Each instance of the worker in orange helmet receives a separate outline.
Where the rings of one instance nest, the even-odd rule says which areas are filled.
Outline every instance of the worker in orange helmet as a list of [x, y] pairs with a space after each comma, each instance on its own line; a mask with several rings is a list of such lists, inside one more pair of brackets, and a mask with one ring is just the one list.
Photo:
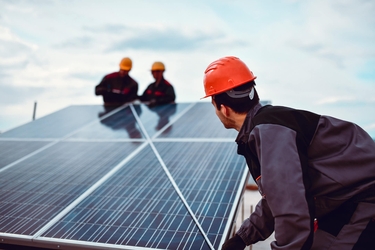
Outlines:
[[161, 62], [157, 61], [152, 64], [151, 73], [155, 81], [148, 86], [141, 96], [139, 96], [140, 101], [146, 103], [149, 107], [153, 107], [157, 105], [165, 104], [170, 103], [174, 103], [176, 97], [174, 89], [171, 83], [167, 81], [164, 77], [165, 65]]
[[324, 249], [336, 250], [351, 249], [359, 250], [375, 249], [375, 142], [365, 131], [356, 124], [328, 116], [320, 115], [307, 111], [285, 107], [260, 104], [258, 94], [255, 88], [255, 76], [238, 57], [225, 57], [212, 62], [205, 71], [204, 81], [205, 97], [210, 97], [216, 113], [225, 128], [238, 130], [236, 141], [238, 145], [237, 153], [245, 157], [250, 173], [258, 185], [262, 197], [252, 214], [243, 223], [235, 235], [223, 244], [222, 250], [236, 250], [266, 239], [274, 232], [275, 240], [271, 244], [271, 249], [277, 250]]
[[102, 95], [105, 106], [118, 106], [123, 104], [127, 102], [131, 102], [137, 98], [138, 87], [138, 83], [131, 77], [130, 78], [129, 72], [132, 68], [132, 60], [128, 57], [124, 57], [120, 62], [119, 67], [119, 71], [106, 75], [99, 84], [95, 88], [95, 95]]

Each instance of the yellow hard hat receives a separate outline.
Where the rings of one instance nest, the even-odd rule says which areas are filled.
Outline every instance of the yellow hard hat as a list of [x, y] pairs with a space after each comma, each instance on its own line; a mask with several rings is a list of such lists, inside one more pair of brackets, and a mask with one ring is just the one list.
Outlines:
[[155, 62], [154, 62], [152, 66], [151, 71], [158, 71], [156, 70], [164, 71], [165, 69], [165, 67], [163, 63], [161, 62], [157, 62], [159, 61]]
[[132, 67], [132, 62], [130, 58], [126, 57], [122, 59], [119, 65], [120, 69], [123, 70], [130, 71]]

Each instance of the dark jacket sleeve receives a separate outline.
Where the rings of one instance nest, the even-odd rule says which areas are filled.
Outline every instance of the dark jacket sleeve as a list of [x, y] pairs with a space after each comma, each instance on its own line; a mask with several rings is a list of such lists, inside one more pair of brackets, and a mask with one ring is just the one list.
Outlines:
[[150, 97], [147, 93], [149, 92], [151, 88], [151, 83], [144, 91], [142, 95], [140, 97], [139, 95], [139, 100], [143, 102], [149, 101]]
[[245, 241], [246, 245], [250, 245], [255, 243], [259, 241], [262, 241], [266, 239], [273, 233], [274, 229], [274, 219], [270, 210], [267, 203], [267, 199], [261, 199], [258, 203], [254, 211], [249, 218], [245, 220], [240, 228], [236, 233]]
[[131, 83], [128, 88], [129, 90], [128, 97], [129, 95], [129, 100], [133, 100], [137, 99], [138, 95], [138, 84], [135, 80], [131, 78]]
[[254, 214], [250, 216], [249, 220], [244, 223], [238, 233], [247, 245], [261, 240], [269, 235], [274, 226], [276, 242], [271, 242], [271, 248], [275, 250], [287, 249], [290, 250], [310, 249], [313, 238], [313, 225], [314, 215], [311, 214], [313, 203], [308, 198], [303, 175], [303, 162], [301, 162], [299, 149], [296, 142], [296, 132], [286, 127], [275, 124], [262, 124], [257, 126], [250, 132], [249, 141], [256, 146], [256, 152], [261, 168], [261, 176], [257, 179], [258, 186], [262, 196], [265, 201], [260, 202]]
[[156, 104], [163, 104], [170, 103], [175, 101], [175, 94], [173, 86], [169, 84], [170, 85], [167, 85], [164, 93], [158, 97], [156, 97]]
[[106, 78], [105, 76], [100, 83], [95, 87], [95, 95], [103, 95], [103, 94], [108, 92], [108, 88]]

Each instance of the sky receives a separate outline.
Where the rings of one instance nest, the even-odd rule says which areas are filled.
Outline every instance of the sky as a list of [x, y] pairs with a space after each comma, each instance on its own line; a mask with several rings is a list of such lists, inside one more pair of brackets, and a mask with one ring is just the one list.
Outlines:
[[177, 102], [195, 102], [210, 101], [209, 98], [201, 100], [204, 95], [203, 82], [204, 71], [211, 62], [224, 56], [235, 56], [244, 61], [257, 77], [256, 86], [260, 98], [273, 104], [302, 109], [351, 121], [359, 125], [375, 139], [375, 0], [264, 0], [260, 1], [250, 0], [136, 0], [0, 0], [0, 133], [32, 121], [34, 106], [36, 102], [36, 119], [72, 105], [102, 105], [102, 97], [94, 95], [94, 88], [106, 74], [117, 71], [120, 60], [124, 57], [130, 57], [134, 63], [130, 74], [139, 84], [139, 95], [153, 80], [150, 70], [153, 62], [161, 61], [166, 65], [165, 77], [175, 88]]

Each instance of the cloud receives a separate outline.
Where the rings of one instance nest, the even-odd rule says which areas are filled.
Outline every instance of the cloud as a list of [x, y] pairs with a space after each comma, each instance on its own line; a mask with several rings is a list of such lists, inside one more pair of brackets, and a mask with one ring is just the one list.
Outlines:
[[375, 55], [373, 55], [373, 59], [364, 63], [359, 70], [359, 71], [357, 74], [358, 78], [360, 78], [360, 79], [374, 83], [375, 83], [374, 78], [375, 80]]
[[5, 28], [0, 26], [0, 57], [4, 58], [5, 57], [14, 57], [14, 55], [16, 55], [28, 53], [34, 51], [37, 47], [37, 46], [26, 42], [22, 40], [12, 33], [9, 28]]
[[370, 128], [364, 127], [365, 131], [369, 133], [369, 134], [372, 138], [375, 142], [375, 128], [371, 128], [370, 126]]
[[131, 49], [140, 50], [167, 51], [180, 51], [193, 50], [209, 44], [214, 44], [220, 46], [226, 46], [229, 44], [239, 46], [246, 46], [248, 42], [238, 39], [230, 39], [224, 32], [217, 30], [210, 30], [196, 29], [192, 30], [188, 28], [184, 29], [171, 25], [163, 26], [151, 24], [146, 24], [136, 27], [119, 24], [109, 24], [100, 26], [82, 26], [82, 32], [88, 35], [68, 39], [54, 46], [57, 49], [89, 49], [91, 46], [104, 47], [103, 53], [122, 51]]
[[318, 101], [317, 104], [320, 105], [330, 104], [344, 103], [355, 101], [356, 100], [352, 97], [345, 97], [332, 96], [328, 97], [325, 97], [325, 98]]
[[13, 86], [9, 84], [6, 83], [6, 81], [1, 80], [0, 84], [0, 106], [4, 106], [10, 103], [23, 103], [26, 101], [28, 101], [29, 97], [33, 97], [33, 98], [43, 94], [47, 91], [47, 88], [37, 87], [21, 87]]
[[189, 33], [182, 32], [180, 29], [170, 27], [163, 29], [150, 29], [139, 31], [135, 34], [129, 37], [122, 39], [111, 44], [107, 51], [122, 51], [125, 49], [152, 50], [157, 51], [189, 51], [210, 46], [227, 46], [229, 45], [242, 47], [248, 45], [248, 42], [235, 38], [230, 39], [227, 35], [222, 32], [208, 33], [200, 30]]
[[[0, 82], [2, 78], [3, 77], [12, 75], [11, 72], [18, 70], [24, 69], [27, 65], [30, 62], [27, 60], [21, 59], [16, 61], [14, 60], [10, 61], [3, 60], [3, 62], [0, 62]], [[1, 42], [0, 45], [1, 47]]]
[[93, 44], [94, 40], [94, 38], [87, 36], [83, 36], [81, 37], [77, 37], [66, 40], [64, 42], [60, 43], [57, 44], [52, 47], [55, 47], [57, 49], [66, 49], [70, 48], [79, 49], [89, 49], [89, 47]]
[[0, 83], [5, 82], [8, 84], [12, 83], [13, 75], [17, 71], [25, 69], [32, 59], [33, 58], [33, 54], [38, 48], [38, 46], [27, 42], [23, 40], [17, 36], [8, 28], [0, 26]]
[[345, 66], [345, 57], [343, 54], [333, 50], [333, 49], [328, 46], [326, 46], [322, 43], [306, 43], [302, 42], [292, 41], [291, 44], [295, 48], [302, 51], [310, 54], [316, 57], [319, 57], [328, 61], [330, 61], [340, 68], [344, 68]]
[[214, 39], [203, 34], [199, 34], [192, 36], [188, 36], [182, 33], [177, 30], [171, 29], [159, 31], [151, 30], [142, 33], [136, 36], [130, 38], [126, 38], [112, 44], [108, 50], [109, 51], [119, 51], [130, 48], [135, 49], [160, 50], [166, 50], [170, 51], [177, 50], [190, 50], [198, 47], [204, 42]]
[[166, 25], [147, 23], [136, 27], [119, 24], [109, 24], [101, 26], [83, 26], [82, 31], [92, 34], [96, 34], [97, 40], [103, 41], [104, 43], [108, 42], [108, 45], [104, 52], [111, 52], [122, 51], [128, 49], [144, 50], [163, 51], [181, 51], [192, 50], [206, 46], [208, 44], [214, 44], [220, 46], [234, 45], [239, 46], [244, 46], [249, 45], [247, 41], [236, 38], [231, 38], [223, 30], [210, 28], [206, 29], [202, 28], [196, 28], [186, 27], [183, 29], [172, 24]]
[[312, 57], [323, 59], [324, 61], [329, 62], [342, 69], [351, 68], [359, 61], [363, 61], [374, 58], [375, 50], [373, 44], [375, 37], [375, 32], [371, 32], [375, 23], [375, 15], [373, 15], [375, 8], [375, 2], [371, 1], [355, 1], [351, 0], [347, 1], [330, 1], [319, 0], [311, 1], [301, 2], [299, 12], [291, 21], [284, 23], [283, 31], [286, 37], [286, 44]]
[[353, 97], [348, 97], [350, 96], [344, 97], [335, 97], [331, 96], [333, 97], [327, 97], [316, 102], [316, 105], [326, 108], [333, 108], [346, 109], [348, 112], [348, 108], [360, 110], [364, 112], [366, 108], [367, 109], [373, 110], [369, 113], [373, 113], [375, 105], [375, 98], [373, 99], [360, 99]]
[[83, 72], [80, 72], [76, 73], [68, 74], [67, 77], [70, 78], [76, 79], [83, 80], [91, 82], [95, 82], [94, 83], [100, 80], [103, 76], [97, 73]]
[[127, 31], [133, 31], [134, 29], [125, 25], [119, 24], [108, 24], [106, 25], [97, 27], [89, 26], [84, 25], [82, 28], [83, 31], [87, 31], [96, 34], [100, 33], [103, 34], [116, 34], [121, 33]]
[[[274, 104], [307, 108], [311, 107], [335, 115], [347, 114], [350, 106], [354, 118], [362, 124], [372, 124], [374, 119], [368, 115], [373, 113], [374, 102], [363, 103], [363, 100], [374, 100], [374, 68], [375, 48], [373, 44], [375, 37], [375, 2], [362, 0], [332, 1], [319, 0], [313, 1], [287, 0], [274, 3], [270, 0], [253, 2], [243, 0], [235, 1], [166, 1], [156, 2], [144, 0], [130, 2], [117, 0], [107, 2], [83, 0], [52, 1], [0, 0], [0, 96], [3, 113], [7, 107], [18, 106], [17, 111], [21, 115], [23, 103], [29, 108], [34, 100], [38, 100], [38, 114], [44, 114], [73, 103], [102, 103], [101, 98], [94, 95], [93, 90], [105, 74], [117, 70], [120, 58], [126, 55], [135, 60], [132, 75], [139, 83], [142, 91], [153, 79], [148, 70], [154, 60], [162, 60], [167, 66], [166, 78], [174, 84], [179, 101], [197, 101], [202, 95], [202, 85], [203, 71], [210, 61], [226, 55], [236, 55], [247, 63], [258, 77], [260, 94]], [[31, 116], [27, 110], [27, 119]]]

